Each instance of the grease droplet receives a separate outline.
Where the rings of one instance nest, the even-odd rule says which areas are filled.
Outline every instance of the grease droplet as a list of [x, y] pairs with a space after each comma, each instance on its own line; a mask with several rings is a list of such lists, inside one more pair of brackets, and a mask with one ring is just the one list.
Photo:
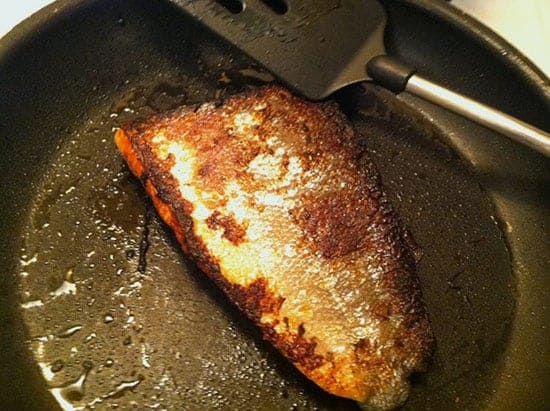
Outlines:
[[66, 338], [70, 337], [75, 334], [82, 329], [82, 325], [75, 325], [57, 334], [57, 337], [62, 338]]
[[54, 397], [58, 402], [62, 408], [66, 410], [75, 408], [73, 403], [81, 400], [84, 396], [84, 385], [88, 374], [91, 368], [91, 362], [85, 360], [84, 365], [84, 371], [77, 379], [62, 386], [52, 388], [49, 390]]

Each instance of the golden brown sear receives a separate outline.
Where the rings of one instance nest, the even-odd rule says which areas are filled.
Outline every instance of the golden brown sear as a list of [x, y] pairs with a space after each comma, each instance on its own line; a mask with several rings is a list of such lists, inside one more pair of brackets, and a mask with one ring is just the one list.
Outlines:
[[415, 271], [414, 251], [382, 189], [377, 172], [358, 147], [353, 130], [335, 104], [304, 101], [280, 87], [272, 86], [230, 97], [221, 104], [206, 104], [193, 108], [184, 108], [116, 131], [116, 143], [132, 171], [143, 183], [161, 217], [173, 230], [183, 249], [213, 281], [219, 285], [233, 302], [261, 328], [264, 336], [306, 376], [328, 392], [364, 403], [367, 408], [380, 410], [395, 408], [406, 400], [409, 388], [408, 377], [412, 372], [422, 370], [433, 346], [433, 338]]

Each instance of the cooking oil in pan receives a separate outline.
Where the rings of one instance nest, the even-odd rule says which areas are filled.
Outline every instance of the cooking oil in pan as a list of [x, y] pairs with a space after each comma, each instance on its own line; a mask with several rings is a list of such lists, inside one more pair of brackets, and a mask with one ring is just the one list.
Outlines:
[[[130, 85], [120, 91], [118, 100], [87, 120], [81, 129], [64, 142], [39, 185], [23, 238], [20, 265], [21, 307], [32, 351], [48, 389], [63, 409], [121, 408], [156, 409], [354, 409], [355, 403], [330, 396], [309, 382], [272, 348], [244, 316], [226, 300], [225, 296], [183, 256], [172, 234], [160, 221], [139, 184], [130, 174], [112, 142], [113, 129], [134, 119], [179, 106], [222, 97], [234, 90], [272, 79], [237, 70], [220, 73], [218, 91], [196, 79], [184, 85], [169, 79], [149, 88]], [[425, 253], [418, 269], [439, 346], [429, 371], [416, 379], [407, 408], [462, 409], [480, 401], [480, 392], [490, 393], [514, 311], [513, 286], [508, 253], [493, 216], [492, 203], [463, 164], [415, 119], [409, 118], [398, 102], [389, 102], [371, 90], [339, 96], [367, 150], [378, 165], [391, 199]]]

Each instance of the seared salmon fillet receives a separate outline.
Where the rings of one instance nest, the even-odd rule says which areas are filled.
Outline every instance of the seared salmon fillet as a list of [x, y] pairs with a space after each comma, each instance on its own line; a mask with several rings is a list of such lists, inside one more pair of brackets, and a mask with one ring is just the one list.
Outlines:
[[275, 85], [230, 97], [222, 102], [184, 108], [117, 130], [115, 141], [131, 170], [143, 183], [159, 214], [173, 230], [182, 248], [196, 263], [262, 331], [265, 339], [269, 341], [306, 376], [329, 393], [359, 401], [368, 409], [382, 410], [394, 408], [406, 400], [409, 388], [408, 377], [412, 372], [423, 370], [433, 347], [433, 337], [415, 271], [414, 250], [382, 189], [376, 169], [363, 153], [347, 120], [334, 103], [314, 103], [303, 100]]

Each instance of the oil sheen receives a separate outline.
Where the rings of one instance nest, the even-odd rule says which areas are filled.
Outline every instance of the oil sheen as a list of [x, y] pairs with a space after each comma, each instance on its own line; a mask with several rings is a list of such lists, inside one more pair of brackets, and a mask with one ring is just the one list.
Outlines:
[[[22, 237], [19, 265], [20, 307], [27, 331], [29, 345], [46, 388], [63, 409], [262, 409], [353, 409], [357, 404], [325, 394], [301, 375], [268, 344], [263, 342], [258, 331], [193, 264], [184, 258], [171, 232], [161, 223], [139, 183], [131, 175], [113, 144], [113, 131], [121, 124], [184, 104], [213, 100], [241, 88], [272, 80], [269, 75], [254, 68], [226, 71], [222, 60], [217, 77], [220, 88], [206, 87], [199, 79], [187, 80], [164, 73], [154, 85], [126, 84], [119, 89], [117, 98], [86, 118], [80, 127], [63, 136], [49, 167], [38, 183]], [[439, 346], [428, 372], [416, 381], [406, 408], [463, 408], [480, 399], [470, 393], [492, 392], [491, 378], [498, 370], [514, 311], [513, 284], [508, 254], [491, 201], [467, 166], [440, 142], [436, 132], [414, 116], [401, 102], [375, 89], [358, 87], [337, 97], [351, 119], [361, 141], [377, 165], [390, 198], [425, 254], [417, 268]]]

